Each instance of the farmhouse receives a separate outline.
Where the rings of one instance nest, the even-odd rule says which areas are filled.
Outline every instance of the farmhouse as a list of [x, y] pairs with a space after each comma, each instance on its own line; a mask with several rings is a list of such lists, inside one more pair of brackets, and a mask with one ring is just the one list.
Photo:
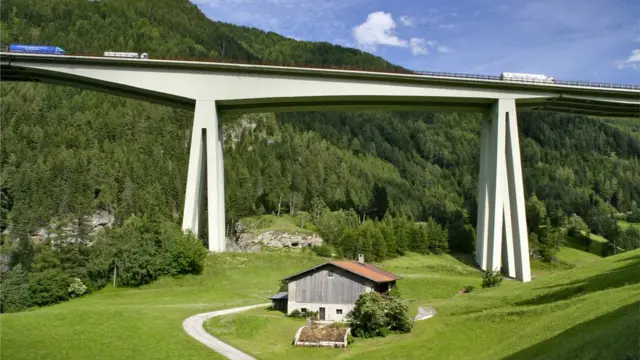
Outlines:
[[395, 282], [401, 277], [364, 262], [364, 255], [358, 255], [358, 261], [330, 261], [282, 279], [288, 283], [288, 291], [279, 293], [271, 298], [274, 308], [291, 313], [295, 310], [319, 312], [319, 320], [332, 321], [343, 321], [349, 311], [353, 309], [356, 301], [361, 294], [366, 292], [375, 291], [384, 295], [395, 286]]

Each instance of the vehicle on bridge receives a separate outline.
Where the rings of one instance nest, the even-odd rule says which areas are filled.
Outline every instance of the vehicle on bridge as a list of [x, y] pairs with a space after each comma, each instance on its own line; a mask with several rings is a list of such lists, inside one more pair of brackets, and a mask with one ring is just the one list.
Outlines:
[[508, 72], [503, 72], [500, 76], [500, 80], [510, 80], [521, 81], [536, 82], [551, 83], [555, 83], [555, 78], [548, 76], [540, 74], [515, 73]]
[[47, 54], [62, 55], [66, 54], [65, 50], [57, 46], [37, 45], [10, 44], [8, 48], [8, 52], [25, 53]]
[[105, 52], [104, 52], [103, 56], [108, 57], [114, 57], [131, 58], [148, 59], [148, 54], [146, 53], [142, 53], [140, 54], [136, 52], [115, 52], [107, 51]]

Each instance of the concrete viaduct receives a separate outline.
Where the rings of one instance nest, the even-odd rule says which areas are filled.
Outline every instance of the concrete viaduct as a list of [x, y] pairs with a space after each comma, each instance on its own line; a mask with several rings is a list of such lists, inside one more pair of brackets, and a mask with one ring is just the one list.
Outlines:
[[488, 78], [456, 77], [441, 75], [405, 74], [187, 61], [125, 59], [94, 56], [83, 56], [0, 53], [0, 81], [31, 81], [77, 87], [187, 109], [195, 108], [182, 228], [197, 234], [201, 218], [205, 188], [208, 199], [208, 234], [209, 251], [225, 251], [225, 219], [223, 157], [223, 143], [220, 116], [228, 112], [274, 112], [285, 111], [378, 109], [391, 110], [468, 111], [482, 114], [480, 167], [479, 176], [476, 261], [483, 270], [502, 268], [507, 275], [525, 282], [531, 280], [527, 227], [516, 110], [543, 110], [612, 117], [640, 117], [640, 86], [630, 86], [626, 88], [588, 86], [562, 83], [527, 83]]

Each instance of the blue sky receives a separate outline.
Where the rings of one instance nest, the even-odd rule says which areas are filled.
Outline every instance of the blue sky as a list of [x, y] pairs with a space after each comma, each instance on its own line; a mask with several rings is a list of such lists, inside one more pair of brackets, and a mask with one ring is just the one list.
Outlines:
[[434, 0], [397, 0], [393, 1], [373, 0], [191, 0], [211, 19], [273, 31], [295, 39], [311, 41], [323, 41], [361, 49], [380, 56], [391, 62], [416, 70], [495, 74], [505, 71], [546, 74], [561, 79], [640, 84], [640, 0]]

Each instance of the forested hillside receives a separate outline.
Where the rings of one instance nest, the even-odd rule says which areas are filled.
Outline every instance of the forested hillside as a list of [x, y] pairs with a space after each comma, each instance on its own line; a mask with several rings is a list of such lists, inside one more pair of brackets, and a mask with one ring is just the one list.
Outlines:
[[[57, 288], [45, 280], [53, 276], [60, 285], [72, 275], [96, 289], [104, 285], [123, 253], [136, 248], [141, 259], [154, 263], [133, 262], [119, 269], [119, 284], [134, 285], [151, 281], [158, 276], [183, 271], [157, 260], [175, 252], [174, 240], [182, 212], [192, 112], [174, 109], [92, 92], [46, 85], [2, 83], [1, 89], [0, 180], [1, 230], [8, 230], [3, 240], [11, 255], [11, 266], [21, 265], [22, 269], [10, 276], [13, 285], [29, 282], [34, 293]], [[227, 221], [231, 224], [243, 216], [282, 212], [309, 214], [328, 244], [345, 254], [364, 250], [372, 260], [396, 256], [408, 249], [425, 253], [447, 250], [473, 252], [477, 189], [479, 118], [473, 115], [405, 112], [309, 113], [262, 114], [225, 119], [225, 156]], [[33, 0], [3, 0], [1, 6], [0, 43], [55, 44], [70, 53], [100, 53], [105, 50], [147, 52], [152, 57], [193, 58], [290, 64], [346, 65], [367, 68], [395, 67], [382, 59], [360, 51], [324, 43], [301, 42], [258, 30], [210, 21], [188, 0], [60, 0], [48, 2]], [[613, 124], [580, 116], [538, 113], [519, 114], [528, 221], [533, 249], [549, 261], [559, 241], [569, 236], [581, 242], [589, 231], [605, 236], [623, 251], [640, 246], [640, 237], [634, 227], [622, 233], [614, 217], [640, 219], [640, 140], [630, 130], [633, 123], [617, 122]], [[101, 208], [115, 215], [117, 228], [126, 223], [126, 231], [116, 229], [101, 237], [95, 251], [76, 243], [72, 249], [50, 252], [47, 244], [31, 245], [28, 234], [55, 221], [59, 225], [83, 219]], [[322, 210], [349, 210], [345, 222], [318, 215]], [[402, 229], [408, 219], [427, 224], [410, 236]], [[80, 221], [78, 233], [58, 236], [85, 240], [89, 238]], [[147, 271], [135, 279], [127, 278], [126, 269]], [[371, 225], [366, 219], [381, 220], [387, 213], [387, 219]], [[188, 265], [186, 272], [197, 272], [199, 267]], [[112, 243], [119, 246], [116, 252], [107, 251]], [[161, 241], [145, 236], [147, 230]]]

